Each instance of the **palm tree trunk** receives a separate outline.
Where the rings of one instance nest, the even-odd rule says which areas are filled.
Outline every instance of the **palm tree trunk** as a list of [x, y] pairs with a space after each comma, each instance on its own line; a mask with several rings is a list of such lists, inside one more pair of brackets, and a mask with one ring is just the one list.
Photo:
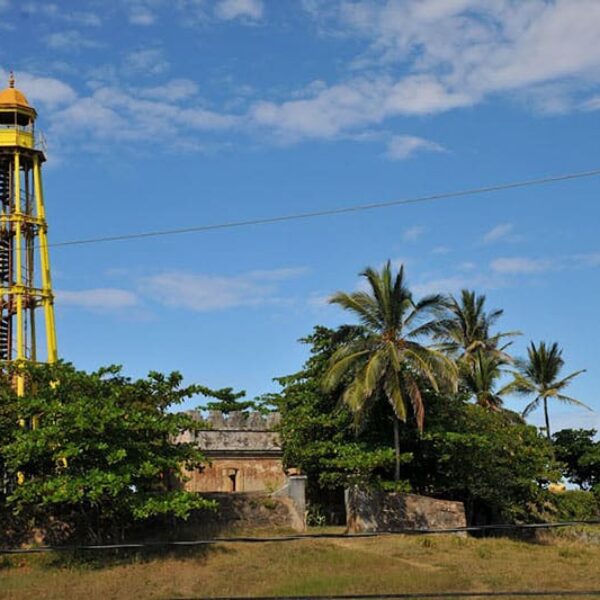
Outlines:
[[550, 439], [551, 437], [550, 426], [548, 410], [547, 398], [544, 398], [544, 410], [546, 429], [547, 438]]
[[395, 460], [395, 482], [398, 482], [400, 479], [400, 420], [395, 416], [393, 417], [394, 431], [394, 438]]

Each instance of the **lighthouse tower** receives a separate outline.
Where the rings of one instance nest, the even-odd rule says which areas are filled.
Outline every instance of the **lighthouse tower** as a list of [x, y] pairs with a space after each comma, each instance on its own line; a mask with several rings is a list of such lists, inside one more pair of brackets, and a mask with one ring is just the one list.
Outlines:
[[[16, 89], [14, 77], [11, 72], [8, 88], [0, 91], [0, 364], [14, 363], [18, 365], [30, 361], [41, 361], [53, 362], [57, 360], [57, 350], [53, 300], [41, 171], [41, 166], [45, 159], [44, 153], [36, 144], [35, 128], [36, 112], [29, 104], [23, 93]], [[42, 325], [45, 332], [46, 344], [45, 356], [40, 356], [37, 340]], [[16, 379], [17, 392], [22, 395], [24, 391], [24, 380], [19, 375]], [[43, 324], [36, 320], [36, 315], [41, 307], [43, 316]], [[35, 266], [39, 256], [39, 269]]]

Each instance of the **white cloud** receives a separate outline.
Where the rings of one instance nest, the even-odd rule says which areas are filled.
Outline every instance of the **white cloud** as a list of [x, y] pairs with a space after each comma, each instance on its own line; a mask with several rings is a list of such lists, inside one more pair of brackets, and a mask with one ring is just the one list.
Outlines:
[[424, 295], [434, 293], [456, 293], [465, 288], [487, 290], [509, 287], [513, 285], [522, 285], [527, 282], [526, 276], [569, 270], [600, 267], [600, 252], [583, 254], [561, 256], [549, 258], [513, 257], [502, 257], [492, 260], [486, 268], [479, 268], [476, 263], [469, 261], [458, 263], [455, 267], [456, 275], [447, 275], [443, 272], [433, 274], [416, 281], [410, 288], [418, 295]]
[[581, 106], [583, 110], [591, 111], [600, 110], [600, 95], [596, 95], [583, 102]]
[[283, 281], [303, 275], [305, 269], [286, 269], [256, 271], [234, 276], [220, 276], [174, 272], [168, 272], [144, 278], [141, 282], [140, 291], [159, 303], [175, 308], [182, 308], [202, 312], [239, 307], [254, 307], [278, 302], [279, 284]]
[[579, 265], [583, 267], [596, 267], [600, 266], [600, 252], [593, 253], [576, 255], [571, 257], [574, 262]]
[[503, 240], [506, 240], [511, 238], [514, 229], [514, 225], [511, 223], [504, 223], [498, 225], [494, 227], [490, 230], [484, 235], [482, 240], [484, 244], [489, 244]]
[[63, 19], [69, 22], [91, 27], [98, 27], [102, 25], [102, 20], [98, 14], [90, 12], [73, 12], [69, 11], [64, 13], [63, 14]]
[[403, 160], [423, 151], [444, 152], [444, 148], [440, 144], [420, 137], [405, 135], [393, 136], [388, 143], [386, 156], [392, 160]]
[[415, 283], [411, 285], [411, 289], [416, 296], [422, 296], [441, 293], [449, 293], [454, 294], [465, 288], [480, 287], [484, 287], [484, 280], [476, 277], [470, 278], [462, 276], [445, 277], [435, 278]]
[[475, 269], [477, 265], [473, 262], [469, 261], [465, 261], [457, 265], [457, 270], [465, 272], [475, 270]]
[[524, 257], [513, 257], [509, 258], [499, 258], [492, 261], [490, 266], [493, 272], [510, 275], [511, 274], [532, 274], [547, 271], [553, 268], [553, 261], [546, 259], [536, 259]]
[[253, 20], [258, 20], [262, 18], [264, 9], [262, 0], [220, 0], [215, 7], [215, 16], [220, 19], [225, 20], [232, 20], [238, 18], [245, 18]]
[[157, 12], [161, 7], [166, 6], [173, 9], [173, 5], [179, 7], [179, 2], [167, 2], [164, 0], [121, 0], [120, 5], [121, 3], [126, 12], [129, 23], [139, 26], [146, 26], [153, 25], [157, 20]]
[[46, 36], [45, 41], [49, 48], [56, 50], [60, 50], [71, 51], [84, 48], [97, 48], [102, 47], [100, 43], [95, 41], [75, 30], [71, 30], [67, 31], [55, 32]]
[[426, 228], [421, 226], [413, 226], [406, 229], [402, 232], [402, 239], [407, 242], [415, 241], [421, 237], [426, 231]]
[[[314, 0], [302, 3], [309, 14], [319, 22], [321, 32], [354, 36], [358, 43], [366, 43], [366, 49], [352, 63], [358, 74], [341, 81], [306, 88], [304, 93], [295, 93], [282, 102], [259, 101], [250, 112], [255, 123], [271, 129], [288, 141], [310, 138], [331, 139], [343, 133], [381, 122], [395, 116], [428, 115], [477, 104], [492, 94], [504, 94], [512, 98], [517, 93], [528, 97], [530, 105], [543, 112], [566, 111], [574, 106], [574, 98], [600, 83], [600, 3], [595, 0], [531, 0], [525, 3], [514, 0], [396, 0], [341, 2], [320, 2]], [[589, 110], [600, 105], [595, 98], [588, 102]]]
[[158, 75], [163, 73], [169, 69], [170, 65], [162, 50], [157, 48], [147, 48], [134, 51], [128, 54], [124, 62], [124, 69], [129, 72], [147, 75]]
[[330, 305], [329, 299], [331, 298], [331, 295], [324, 294], [316, 292], [310, 294], [307, 302], [310, 307], [317, 309], [322, 309]]
[[134, 25], [147, 26], [154, 24], [156, 20], [155, 14], [151, 12], [148, 8], [141, 6], [131, 8], [129, 15], [129, 22]]
[[[433, 115], [482, 102], [492, 96], [522, 101], [543, 112], [576, 109], [594, 110], [600, 108], [600, 6], [599, 0], [528, 0], [382, 0], [328, 1], [306, 0], [301, 4], [318, 23], [321, 34], [352, 37], [353, 47], [360, 50], [339, 70], [343, 76], [327, 81], [317, 72], [285, 96], [263, 97], [237, 115], [227, 114], [222, 107], [247, 106], [247, 97], [235, 105], [236, 98], [227, 98], [220, 109], [209, 110], [197, 97], [194, 108], [188, 105], [197, 95], [197, 85], [188, 79], [170, 83], [159, 98], [157, 87], [131, 89], [122, 83], [135, 74], [155, 77], [169, 71], [169, 59], [160, 48], [141, 48], [127, 56], [121, 69], [111, 64], [105, 69], [107, 76], [89, 82], [95, 93], [77, 98], [70, 87], [54, 79], [50, 96], [72, 95], [66, 103], [82, 116], [86, 110], [126, 124], [123, 140], [148, 139], [158, 116], [176, 121], [167, 123], [179, 147], [196, 148], [204, 144], [197, 131], [233, 129], [251, 133], [259, 131], [286, 143], [310, 139], [347, 139], [388, 143], [387, 157], [400, 160], [422, 151], [443, 151], [442, 145], [423, 138], [399, 135], [390, 139], [379, 127], [392, 118]], [[122, 0], [123, 16], [138, 25], [156, 24], [165, 11], [178, 14], [186, 26], [216, 18], [255, 21], [264, 17], [265, 5], [261, 0], [221, 0], [211, 3], [200, 0]], [[60, 4], [24, 2], [18, 8], [30, 13], [41, 10], [51, 18], [91, 25], [99, 23], [97, 14], [60, 10]], [[54, 114], [50, 117], [56, 132], [98, 143], [118, 133], [105, 131], [90, 123], [81, 131], [58, 122]], [[56, 48], [71, 49], [97, 43], [77, 32], [53, 32], [46, 41]], [[141, 101], [152, 101], [148, 117], [133, 111]], [[100, 94], [118, 86], [120, 95], [113, 101]], [[187, 129], [182, 123], [185, 109], [190, 125]]]
[[[203, 131], [219, 131], [232, 128], [238, 122], [234, 116], [220, 114], [197, 106], [183, 107], [170, 99], [168, 92], [159, 100], [149, 100], [110, 86], [103, 86], [95, 90], [91, 96], [79, 98], [61, 110], [54, 112], [50, 117], [51, 124], [50, 137], [59, 140], [104, 142], [108, 140], [139, 141], [154, 139], [159, 135], [171, 134], [171, 139], [176, 140], [179, 148], [198, 149], [194, 144], [196, 133]], [[191, 87], [178, 85], [176, 96], [191, 92]]]
[[495, 259], [490, 264], [492, 271], [499, 273], [510, 275], [530, 274], [551, 271], [556, 271], [587, 268], [595, 268], [600, 266], [600, 252], [593, 253], [558, 256], [546, 258], [513, 257], [507, 258], [503, 257]]
[[[19, 71], [15, 73], [16, 81], [16, 86], [24, 92], [28, 99], [33, 104], [42, 104], [51, 108], [70, 103], [76, 99], [76, 93], [70, 86], [57, 79], [49, 77], [40, 77], [24, 72]], [[6, 81], [8, 74], [7, 70], [0, 69], [0, 80]]]
[[448, 254], [453, 250], [447, 246], [442, 245], [434, 247], [431, 251], [431, 254], [436, 255], [444, 255]]
[[105, 311], [111, 311], [133, 307], [138, 304], [138, 297], [132, 292], [127, 290], [112, 288], [98, 288], [74, 291], [59, 290], [56, 294], [58, 304], [76, 306], [92, 310]]
[[432, 114], [451, 108], [471, 104], [471, 99], [461, 93], [452, 92], [428, 76], [415, 75], [396, 82], [388, 76], [377, 75], [357, 78], [322, 89], [305, 98], [289, 100], [281, 103], [262, 101], [255, 103], [250, 110], [250, 117], [255, 124], [267, 128], [288, 141], [297, 141], [304, 138], [332, 139], [347, 131], [374, 124], [378, 124], [390, 117]]
[[197, 84], [193, 80], [181, 78], [179, 79], [173, 79], [160, 86], [139, 89], [139, 95], [145, 98], [155, 99], [157, 98], [166, 99], [170, 101], [177, 101], [187, 99], [197, 94], [199, 89]]

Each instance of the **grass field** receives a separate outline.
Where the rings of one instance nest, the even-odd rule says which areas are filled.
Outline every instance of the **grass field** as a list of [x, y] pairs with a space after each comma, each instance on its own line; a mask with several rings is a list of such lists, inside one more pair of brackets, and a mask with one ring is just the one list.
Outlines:
[[0, 559], [0, 598], [5, 599], [131, 599], [185, 598], [215, 596], [290, 595], [458, 591], [533, 590], [600, 590], [600, 546], [556, 538], [543, 543], [530, 543], [504, 539], [478, 539], [447, 536], [429, 537], [394, 536], [381, 538], [309, 540], [280, 543], [248, 544], [227, 543], [191, 554], [132, 559], [111, 565], [67, 564], [64, 557], [41, 555]]

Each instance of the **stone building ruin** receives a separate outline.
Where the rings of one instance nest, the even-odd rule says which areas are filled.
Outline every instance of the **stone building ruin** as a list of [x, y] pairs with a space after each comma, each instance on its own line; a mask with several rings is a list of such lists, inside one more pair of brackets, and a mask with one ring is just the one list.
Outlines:
[[276, 413], [262, 414], [258, 412], [233, 412], [226, 414], [219, 411], [209, 411], [205, 418], [199, 410], [187, 411], [193, 418], [204, 421], [210, 428], [195, 432], [186, 432], [180, 437], [180, 441], [196, 443], [208, 459], [208, 463], [198, 470], [184, 473], [189, 479], [185, 484], [185, 490], [197, 492], [272, 492], [281, 488], [287, 482], [282, 460], [283, 455], [279, 434], [275, 429], [280, 420], [280, 415]]

